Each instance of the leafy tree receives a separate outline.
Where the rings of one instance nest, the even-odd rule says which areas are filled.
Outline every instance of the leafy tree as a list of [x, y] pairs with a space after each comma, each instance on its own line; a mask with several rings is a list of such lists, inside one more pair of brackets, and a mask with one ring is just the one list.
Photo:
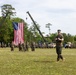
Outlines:
[[[32, 26], [28, 29], [34, 34], [32, 35], [37, 36], [38, 32], [38, 31], [35, 25], [32, 23]], [[38, 25], [36, 21], [36, 24], [39, 30], [40, 30], [40, 28], [39, 23]]]
[[74, 42], [74, 38], [71, 34], [67, 34], [67, 42]]
[[1, 10], [2, 14], [3, 17], [8, 16], [10, 19], [10, 17], [15, 15], [16, 11], [15, 13], [15, 8], [14, 8], [9, 4], [3, 4], [5, 5], [1, 6]]
[[[35, 25], [33, 23], [32, 25], [29, 29], [32, 34], [31, 38], [32, 36], [33, 39], [32, 40], [36, 42], [39, 40], [39, 42], [41, 38], [39, 37], [41, 37]], [[36, 24], [38, 28], [39, 30], [40, 28], [39, 23], [38, 25], [36, 21]]]
[[48, 23], [47, 25], [46, 23], [46, 28], [48, 28], [49, 30], [49, 36], [50, 34], [50, 30], [51, 30], [50, 27], [52, 24]]
[[55, 42], [55, 38], [57, 34], [58, 33], [52, 33], [50, 37], [50, 39], [53, 41], [51, 42]]
[[2, 17], [0, 19], [1, 23], [0, 24], [0, 31], [1, 35], [0, 36], [0, 40], [1, 42], [5, 42], [5, 43], [9, 42], [13, 39], [12, 36], [13, 31], [12, 26], [12, 22], [10, 18], [12, 14], [13, 16], [14, 12], [12, 11], [16, 9], [12, 8], [12, 6], [7, 4], [6, 4], [2, 6], [1, 7]]
[[76, 41], [76, 34], [74, 37], [74, 41]]

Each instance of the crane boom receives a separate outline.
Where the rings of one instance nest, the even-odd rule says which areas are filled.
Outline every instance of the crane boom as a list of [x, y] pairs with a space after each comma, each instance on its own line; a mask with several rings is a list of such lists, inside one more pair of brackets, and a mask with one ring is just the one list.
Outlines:
[[42, 38], [46, 44], [46, 41], [44, 37], [39, 29], [36, 24], [34, 20], [30, 14], [28, 10], [27, 12], [35, 26], [39, 32], [39, 33], [42, 37]]

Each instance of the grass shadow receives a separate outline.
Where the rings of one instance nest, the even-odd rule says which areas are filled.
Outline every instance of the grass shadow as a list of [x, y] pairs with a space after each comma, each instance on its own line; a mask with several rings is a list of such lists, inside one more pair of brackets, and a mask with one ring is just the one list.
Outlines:
[[45, 60], [41, 61], [36, 60], [36, 61], [33, 62], [42, 63], [52, 63], [56, 61], [49, 61]]

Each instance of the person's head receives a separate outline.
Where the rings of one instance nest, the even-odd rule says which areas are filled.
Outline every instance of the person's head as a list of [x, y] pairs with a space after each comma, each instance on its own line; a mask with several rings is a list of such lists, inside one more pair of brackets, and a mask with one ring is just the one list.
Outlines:
[[58, 34], [61, 34], [61, 30], [59, 30], [61, 29], [57, 30]]

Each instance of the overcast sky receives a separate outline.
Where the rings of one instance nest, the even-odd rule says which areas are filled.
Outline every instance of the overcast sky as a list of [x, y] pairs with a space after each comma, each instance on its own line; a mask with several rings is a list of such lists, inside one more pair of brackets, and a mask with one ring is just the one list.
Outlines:
[[[16, 15], [21, 18], [25, 20], [25, 22], [29, 23], [30, 25], [32, 21], [31, 20], [27, 14], [26, 13], [28, 10], [36, 22], [40, 25], [40, 30], [43, 32], [45, 32], [45, 34], [49, 34], [49, 31], [47, 27], [46, 29], [45, 25], [48, 23], [51, 23], [52, 25], [51, 27], [50, 25], [51, 31], [51, 33], [55, 33], [59, 28], [60, 30], [61, 28], [62, 32], [67, 33], [69, 33], [73, 35], [76, 35], [76, 0], [0, 0], [0, 6], [2, 6], [4, 4], [11, 4], [12, 6], [13, 7], [14, 7], [16, 11]], [[0, 17], [1, 15], [1, 11], [0, 12]], [[28, 18], [26, 21], [26, 17]], [[1, 7], [0, 9], [1, 10]]]

